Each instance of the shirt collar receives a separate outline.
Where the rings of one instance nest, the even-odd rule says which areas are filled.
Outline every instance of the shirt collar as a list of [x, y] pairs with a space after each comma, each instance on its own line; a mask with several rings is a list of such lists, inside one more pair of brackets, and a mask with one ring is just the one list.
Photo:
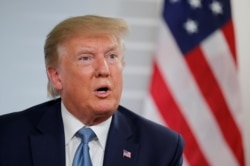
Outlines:
[[[88, 127], [71, 114], [66, 108], [63, 103], [62, 101], [61, 104], [61, 112], [64, 126], [65, 140], [65, 145], [67, 145], [71, 140], [74, 136], [77, 131], [83, 127]], [[108, 133], [112, 118], [112, 116], [105, 121], [99, 124], [94, 126], [90, 126], [90, 127], [95, 133], [97, 137], [102, 148], [105, 149], [106, 142]]]

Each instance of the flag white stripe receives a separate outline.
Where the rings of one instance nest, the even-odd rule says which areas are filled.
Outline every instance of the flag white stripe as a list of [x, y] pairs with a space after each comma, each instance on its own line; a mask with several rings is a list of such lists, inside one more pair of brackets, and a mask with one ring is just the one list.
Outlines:
[[[241, 128], [242, 116], [241, 118], [242, 112], [241, 114], [242, 110], [240, 103], [241, 98], [240, 96], [240, 92], [238, 79], [237, 70], [227, 43], [221, 31], [216, 31], [215, 33], [211, 35], [208, 39], [204, 41], [201, 45], [203, 51], [206, 56], [207, 61], [210, 65], [215, 77], [219, 84], [222, 91], [224, 97], [234, 119], [239, 128]], [[220, 45], [220, 47], [217, 46]]]
[[189, 165], [188, 161], [184, 155], [183, 160], [183, 165], [181, 166], [190, 166], [190, 163]]

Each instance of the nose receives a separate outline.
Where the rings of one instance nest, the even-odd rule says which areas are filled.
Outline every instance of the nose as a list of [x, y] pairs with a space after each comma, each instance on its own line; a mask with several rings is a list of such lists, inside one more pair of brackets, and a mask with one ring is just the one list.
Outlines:
[[96, 70], [95, 73], [95, 77], [108, 77], [110, 75], [109, 66], [107, 62], [103, 56], [102, 58], [98, 58], [96, 59], [95, 70]]

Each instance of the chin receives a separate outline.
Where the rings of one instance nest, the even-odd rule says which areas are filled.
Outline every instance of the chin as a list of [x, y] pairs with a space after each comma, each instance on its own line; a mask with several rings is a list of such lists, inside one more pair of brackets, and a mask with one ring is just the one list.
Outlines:
[[112, 112], [112, 113], [117, 109], [115, 108], [111, 107], [113, 108], [107, 107], [108, 108], [104, 107], [99, 107], [95, 109], [97, 111], [95, 112], [104, 113], [108, 113]]
[[118, 106], [119, 105], [113, 104], [109, 104], [111, 103], [107, 104], [100, 104], [96, 105], [94, 111], [95, 109], [97, 113], [104, 114], [112, 114], [117, 110]]
[[98, 108], [95, 110], [101, 110], [103, 111], [108, 110], [106, 111], [111, 110], [116, 110], [118, 107], [119, 103], [115, 100], [110, 100], [112, 99], [107, 100], [103, 99], [105, 100], [100, 100], [93, 103], [92, 103], [95, 108]]
[[95, 111], [94, 115], [95, 117], [95, 121], [99, 123], [105, 121], [106, 120], [113, 115], [116, 110], [104, 109], [100, 110], [100, 109], [96, 111]]

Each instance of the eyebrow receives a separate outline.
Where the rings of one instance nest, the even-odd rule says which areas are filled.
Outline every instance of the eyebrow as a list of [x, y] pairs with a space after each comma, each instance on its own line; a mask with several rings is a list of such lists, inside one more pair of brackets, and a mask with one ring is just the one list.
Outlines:
[[113, 45], [109, 47], [105, 50], [105, 53], [110, 52], [108, 51], [118, 50], [118, 45], [116, 44], [114, 45]]
[[[79, 50], [78, 55], [83, 54], [93, 54], [94, 50], [92, 48], [88, 47], [81, 47], [80, 52]], [[104, 50], [104, 54], [108, 53], [108, 52], [116, 50], [115, 51], [117, 50], [119, 53], [119, 49], [118, 44], [114, 44], [110, 46]]]
[[[85, 48], [81, 48], [80, 52], [83, 53], [92, 53], [93, 51], [94, 50], [88, 47], [83, 47]], [[118, 49], [118, 45], [116, 44], [114, 45], [113, 45], [107, 48], [107, 50], [106, 48], [104, 52], [106, 53], [107, 52]]]

